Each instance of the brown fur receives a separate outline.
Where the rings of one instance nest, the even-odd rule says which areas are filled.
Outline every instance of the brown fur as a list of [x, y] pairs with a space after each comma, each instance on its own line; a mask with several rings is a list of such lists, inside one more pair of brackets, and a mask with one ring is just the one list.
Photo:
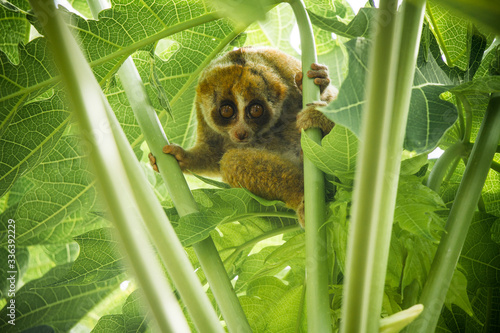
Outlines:
[[[271, 200], [276, 199], [284, 201], [288, 206], [298, 211], [299, 220], [303, 226], [303, 182], [302, 161], [300, 151], [300, 128], [320, 127], [326, 135], [334, 124], [312, 106], [306, 107], [302, 112], [301, 74], [301, 65], [298, 60], [278, 50], [270, 48], [249, 48], [237, 49], [228, 53], [212, 62], [201, 75], [197, 88], [195, 102], [198, 123], [196, 144], [190, 149], [186, 150], [176, 145], [165, 146], [163, 151], [175, 156], [183, 170], [210, 176], [221, 176], [224, 181], [234, 187], [245, 187], [253, 193]], [[336, 89], [328, 85], [329, 81], [326, 67], [319, 65], [313, 65], [313, 73], [308, 77], [318, 77], [315, 81], [321, 88], [323, 100], [328, 102], [336, 98]], [[264, 109], [263, 115], [255, 118], [250, 115], [249, 110], [256, 103]], [[234, 116], [225, 119], [220, 113], [221, 105], [235, 111]]]

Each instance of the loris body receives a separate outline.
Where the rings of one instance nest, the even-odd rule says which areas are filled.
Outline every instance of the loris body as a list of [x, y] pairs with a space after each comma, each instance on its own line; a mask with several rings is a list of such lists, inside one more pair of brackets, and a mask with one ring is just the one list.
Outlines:
[[[283, 201], [298, 212], [299, 220], [303, 225], [303, 183], [302, 160], [300, 154], [300, 128], [320, 127], [326, 134], [334, 124], [311, 106], [302, 111], [301, 64], [298, 60], [278, 50], [270, 48], [250, 48], [237, 49], [228, 53], [212, 62], [201, 74], [197, 88], [195, 102], [198, 123], [196, 144], [190, 149], [186, 150], [176, 145], [166, 145], [162, 151], [175, 156], [183, 170], [207, 176], [221, 176], [223, 180], [234, 187], [243, 187], [258, 195], [271, 200], [277, 199]], [[329, 102], [336, 97], [336, 89], [330, 86], [326, 67], [314, 64], [307, 76], [314, 77], [322, 92], [322, 100]]]

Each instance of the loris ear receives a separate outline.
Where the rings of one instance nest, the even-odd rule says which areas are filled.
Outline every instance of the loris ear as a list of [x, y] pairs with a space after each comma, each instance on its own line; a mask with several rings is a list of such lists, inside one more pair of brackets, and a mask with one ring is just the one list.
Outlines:
[[243, 66], [246, 64], [246, 60], [243, 55], [245, 51], [243, 47], [242, 47], [228, 53], [227, 55], [229, 59], [230, 62], [235, 64]]

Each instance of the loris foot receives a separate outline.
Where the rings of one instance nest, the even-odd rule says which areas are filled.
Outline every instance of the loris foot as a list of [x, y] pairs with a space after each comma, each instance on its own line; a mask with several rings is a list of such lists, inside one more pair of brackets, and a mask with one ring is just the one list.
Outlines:
[[299, 223], [303, 229], [305, 226], [305, 212], [304, 205], [304, 201], [303, 199], [297, 208], [296, 212], [297, 214]]
[[150, 164], [152, 167], [154, 171], [159, 172], [159, 171], [158, 167], [156, 163], [156, 159], [152, 153], [149, 153], [148, 156]]
[[182, 170], [184, 170], [187, 166], [187, 160], [186, 151], [181, 147], [175, 144], [169, 144], [171, 145], [166, 145], [162, 148], [163, 153], [169, 154], [174, 156], [178, 162]]
[[305, 130], [311, 128], [320, 128], [325, 136], [327, 134], [331, 131], [335, 124], [330, 120], [321, 112], [315, 108], [319, 107], [328, 105], [324, 102], [316, 102], [310, 104], [303, 110], [297, 115], [297, 121], [296, 123], [299, 130], [303, 129]]
[[[328, 86], [330, 84], [330, 80], [328, 74], [328, 67], [320, 64], [314, 63], [311, 65], [311, 69], [307, 73], [307, 77], [314, 78], [314, 83], [320, 87], [321, 94]], [[295, 79], [297, 85], [300, 90], [302, 90], [302, 84], [303, 74], [304, 73], [300, 72], [296, 74]]]

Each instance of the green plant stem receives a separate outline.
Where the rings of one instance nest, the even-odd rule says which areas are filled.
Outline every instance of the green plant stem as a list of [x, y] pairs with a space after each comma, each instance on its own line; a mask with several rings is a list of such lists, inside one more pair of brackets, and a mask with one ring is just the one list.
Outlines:
[[425, 307], [423, 314], [410, 326], [408, 332], [433, 332], [435, 328], [459, 257], [488, 173], [498, 144], [500, 140], [500, 94], [496, 93], [491, 96], [484, 118], [469, 159], [461, 182], [448, 218], [445, 231], [440, 242], [423, 289], [420, 301]]
[[493, 161], [491, 165], [491, 169], [495, 170], [496, 172], [500, 173], [500, 163], [498, 163], [494, 161]]
[[[356, 170], [356, 182], [354, 187], [351, 226], [348, 242], [341, 331], [346, 333], [363, 332], [378, 332], [381, 305], [383, 296], [388, 254], [399, 171], [399, 163], [411, 89], [412, 78], [416, 57], [416, 46], [418, 42], [423, 1], [406, 3], [405, 15], [402, 28], [413, 36], [404, 36], [407, 40], [405, 49], [399, 54], [401, 28], [397, 30], [397, 1], [387, 0], [380, 2], [379, 18], [375, 27], [375, 38], [370, 61], [370, 73], [367, 79], [367, 101], [364, 112], [362, 127], [361, 144]], [[400, 91], [395, 95], [396, 82]]]
[[[371, 283], [372, 300], [368, 309], [369, 313], [380, 314], [382, 305], [392, 229], [393, 224], [402, 154], [405, 133], [409, 110], [414, 74], [420, 41], [426, 1], [422, 0], [403, 1], [400, 11], [400, 16], [397, 20], [396, 30], [401, 32], [396, 33], [393, 49], [399, 50], [394, 98], [392, 110], [389, 110], [391, 117], [386, 151], [388, 156], [385, 168], [385, 178], [381, 189], [382, 199], [373, 255], [374, 260]], [[378, 321], [374, 318], [368, 321], [368, 328], [370, 332], [378, 331]]]
[[[139, 163], [131, 150], [121, 150], [122, 155], [127, 155], [129, 162], [125, 166], [131, 177], [131, 184], [135, 191], [136, 200], [141, 203], [140, 208], [150, 235], [184, 303], [193, 321], [199, 332], [223, 332], [222, 327], [209, 299], [204, 290], [174, 230], [152, 190], [149, 186], [146, 177], [142, 174], [134, 175], [134, 171], [140, 170]], [[138, 112], [155, 112], [150, 104], [144, 87], [132, 59], [128, 58], [118, 72], [119, 76], [133, 108]], [[121, 131], [119, 147], [129, 147], [128, 141]], [[114, 113], [107, 116], [112, 118], [112, 129], [120, 127]], [[134, 163], [137, 168], [130, 168]], [[132, 96], [131, 91], [135, 91]], [[148, 107], [152, 110], [147, 111]]]
[[[136, 200], [141, 203], [140, 208], [150, 235], [174, 283], [182, 298], [195, 325], [200, 332], [223, 332], [220, 322], [186, 254], [170, 223], [152, 190], [148, 187], [146, 178], [140, 171], [137, 175], [137, 170], [141, 170], [137, 160], [130, 149], [122, 149], [129, 146], [128, 142], [122, 131], [118, 130], [120, 126], [113, 112], [109, 109], [108, 116], [119, 145], [122, 156], [129, 162], [124, 164], [130, 177]], [[132, 59], [128, 57], [123, 64], [118, 73], [135, 114], [155, 114], [148, 97], [144, 86]], [[107, 4], [103, 1], [97, 0], [88, 1], [94, 17], [97, 17], [97, 13], [106, 8]]]
[[445, 177], [450, 169], [451, 164], [452, 165], [457, 161], [458, 161], [465, 151], [465, 147], [462, 141], [459, 141], [454, 144], [445, 150], [443, 154], [439, 158], [434, 165], [429, 175], [427, 182], [428, 187], [436, 192], [438, 192], [442, 182]]
[[160, 330], [166, 332], [189, 332], [189, 328], [177, 301], [171, 290], [158, 262], [144, 230], [141, 217], [137, 213], [137, 203], [134, 199], [132, 187], [124, 169], [124, 162], [121, 158], [115, 139], [111, 134], [98, 129], [110, 126], [106, 116], [106, 102], [93, 74], [77, 44], [56, 9], [53, 2], [49, 0], [34, 0], [30, 2], [37, 17], [41, 18], [45, 33], [54, 52], [54, 59], [59, 68], [81, 130], [90, 145], [90, 158], [102, 193], [109, 209], [110, 214], [117, 228], [121, 243], [126, 252], [136, 277], [145, 295], [154, 318]]
[[[163, 153], [162, 148], [169, 143], [156, 114], [152, 107], [146, 107], [144, 102], [139, 101], [137, 105], [133, 105], [134, 112], [138, 111], [135, 115], [151, 151], [156, 158], [158, 167], [180, 217], [198, 211], [197, 205], [193, 197], [177, 162], [173, 156]], [[228, 327], [231, 332], [251, 332], [250, 327], [233, 289], [217, 250], [210, 237], [193, 246], [213, 293]], [[130, 87], [129, 93], [133, 95], [139, 93], [136, 87]], [[206, 326], [207, 331], [211, 329]], [[145, 100], [148, 95], [144, 95]]]
[[471, 106], [469, 102], [466, 97], [462, 94], [457, 94], [457, 98], [459, 99], [463, 106], [463, 109], [465, 113], [465, 132], [463, 138], [463, 142], [468, 144], [470, 142], [472, 130], [472, 111]]
[[[332, 325], [330, 315], [328, 287], [328, 259], [326, 230], [323, 226], [325, 219], [325, 184], [323, 173], [308, 159], [304, 156], [304, 183], [306, 246], [306, 300], [308, 332], [330, 332]], [[289, 1], [295, 15], [299, 29], [301, 43], [303, 80], [303, 107], [310, 103], [321, 100], [319, 88], [306, 74], [312, 64], [317, 62], [313, 32], [311, 24], [303, 2], [299, 0]], [[322, 135], [321, 130], [317, 128], [312, 128], [305, 131], [302, 135], [308, 135], [314, 142], [321, 143]]]
[[[198, 211], [197, 205], [193, 197], [177, 162], [173, 156], [162, 153], [162, 147], [169, 143], [154, 110], [148, 101], [148, 107], [145, 107], [145, 102], [138, 101], [138, 105], [133, 105], [134, 112], [138, 111], [136, 117], [150, 149], [157, 160], [158, 167], [180, 217]], [[222, 262], [211, 238], [210, 237], [192, 246], [197, 256], [228, 327], [231, 332], [251, 332], [250, 328], [238, 299], [235, 294]], [[129, 93], [138, 95], [137, 87], [130, 87]], [[148, 98], [144, 89], [144, 99]], [[210, 328], [206, 327], [209, 333]]]

